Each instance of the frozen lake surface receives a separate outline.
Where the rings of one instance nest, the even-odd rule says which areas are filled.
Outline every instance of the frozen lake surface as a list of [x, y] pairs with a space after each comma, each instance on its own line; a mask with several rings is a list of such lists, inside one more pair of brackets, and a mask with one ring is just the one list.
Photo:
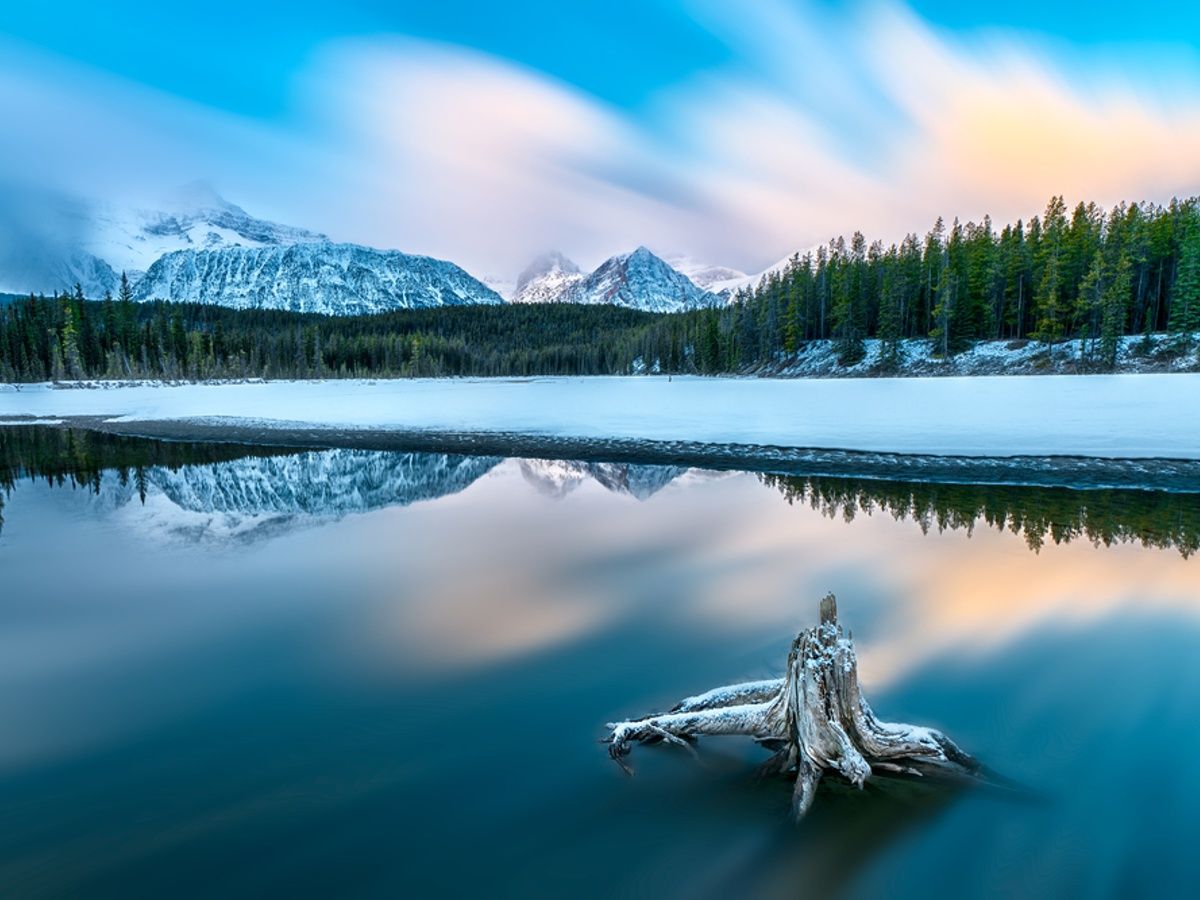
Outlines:
[[225, 421], [453, 433], [511, 433], [575, 438], [742, 444], [920, 454], [980, 456], [1049, 455], [1130, 458], [1200, 459], [1200, 374], [1153, 375], [774, 380], [767, 379], [631, 377], [291, 382], [165, 386], [95, 386], [91, 389], [57, 389], [47, 385], [0, 388], [0, 422], [20, 416], [62, 417], [101, 416], [136, 421], [221, 418]]

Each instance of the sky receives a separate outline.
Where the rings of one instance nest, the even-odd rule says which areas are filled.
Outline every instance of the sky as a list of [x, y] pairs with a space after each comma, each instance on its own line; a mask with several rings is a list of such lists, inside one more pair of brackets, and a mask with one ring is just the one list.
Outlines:
[[1003, 4], [882, 0], [850, 4], [794, 0], [629, 0], [483, 3], [457, 0], [178, 4], [63, 0], [55, 4], [6, 4], [0, 11], [0, 112], [9, 134], [0, 145], [0, 181], [147, 206], [180, 184], [203, 179], [253, 214], [321, 231], [334, 238], [453, 259], [478, 275], [512, 278], [534, 254], [555, 247], [587, 266], [640, 245], [754, 272], [794, 251], [858, 229], [887, 241], [928, 229], [935, 217], [1007, 221], [1036, 214], [1054, 192], [1109, 205], [1124, 199], [1160, 201], [1200, 192], [1200, 6], [1144, 0], [1135, 7], [1099, 0], [1088, 5], [1012, 0]]

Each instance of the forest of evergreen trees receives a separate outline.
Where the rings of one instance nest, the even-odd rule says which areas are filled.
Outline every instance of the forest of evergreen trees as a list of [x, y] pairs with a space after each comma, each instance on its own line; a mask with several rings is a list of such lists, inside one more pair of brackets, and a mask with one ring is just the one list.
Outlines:
[[235, 310], [210, 304], [138, 303], [125, 295], [99, 301], [86, 301], [80, 293], [65, 297], [24, 299], [0, 309], [0, 381], [62, 380], [89, 377], [191, 379], [264, 377], [297, 378], [374, 376], [520, 376], [536, 374], [599, 374], [629, 371], [636, 354], [635, 340], [656, 320], [651, 314], [610, 306], [478, 306], [407, 310], [357, 317], [337, 317], [268, 310]]
[[203, 378], [599, 374], [645, 371], [718, 373], [752, 371], [816, 340], [833, 340], [842, 365], [861, 361], [868, 337], [881, 340], [881, 370], [901, 367], [906, 339], [929, 340], [936, 355], [949, 359], [983, 339], [1036, 340], [1050, 348], [1065, 341], [1075, 341], [1082, 371], [1113, 368], [1121, 335], [1173, 332], [1182, 348], [1200, 331], [1200, 206], [1195, 198], [1166, 205], [1122, 204], [1106, 212], [1094, 204], [1079, 204], [1070, 213], [1062, 197], [1054, 197], [1042, 215], [997, 229], [991, 222], [937, 224], [922, 238], [912, 233], [897, 244], [868, 243], [860, 232], [798, 257], [720, 309], [658, 315], [607, 306], [539, 305], [456, 307], [341, 318], [195, 304], [135, 303], [125, 281], [118, 297], [88, 302], [81, 293], [0, 304], [0, 382], [95, 377]]
[[1107, 213], [1096, 205], [1079, 203], [1070, 214], [1062, 196], [1052, 198], [1042, 216], [996, 229], [991, 222], [946, 225], [940, 218], [923, 239], [912, 233], [888, 248], [857, 233], [847, 242], [840, 237], [814, 253], [793, 258], [785, 271], [771, 275], [723, 314], [716, 330], [710, 326], [702, 346], [721, 368], [734, 368], [796, 350], [804, 341], [832, 338], [845, 365], [862, 359], [866, 337], [880, 338], [884, 367], [900, 365], [904, 338], [928, 338], [937, 354], [948, 358], [982, 339], [1033, 339], [1049, 345], [1076, 339], [1085, 367], [1104, 369], [1114, 365], [1120, 335], [1172, 331], [1186, 341], [1200, 329], [1200, 209], [1195, 198], [1163, 205], [1120, 204]]

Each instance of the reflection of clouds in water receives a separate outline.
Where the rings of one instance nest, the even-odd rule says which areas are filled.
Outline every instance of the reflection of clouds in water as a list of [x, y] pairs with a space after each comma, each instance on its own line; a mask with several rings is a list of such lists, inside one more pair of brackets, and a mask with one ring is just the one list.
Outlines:
[[[1013, 639], [1047, 621], [1082, 622], [1137, 604], [1192, 612], [1194, 565], [1173, 552], [1122, 545], [1097, 550], [1087, 543], [1049, 544], [1030, 554], [1022, 538], [987, 527], [927, 534], [869, 503], [848, 522], [785, 499], [752, 476], [658, 466], [531, 460], [498, 460], [441, 455], [336, 450], [242, 459], [206, 465], [149, 468], [146, 506], [136, 502], [136, 485], [107, 471], [90, 507], [140, 534], [170, 539], [179, 548], [216, 543], [295, 545], [298, 530], [364, 512], [362, 525], [344, 521], [328, 537], [338, 549], [338, 561], [382, 582], [378, 592], [389, 608], [384, 633], [415, 663], [437, 667], [479, 665], [565, 645], [639, 618], [657, 616], [665, 627], [743, 635], [777, 631], [781, 640], [813, 620], [816, 599], [829, 589], [840, 594], [845, 620], [859, 637], [865, 679], [888, 682], [932, 655], [952, 650], [974, 652]], [[836, 499], [843, 488], [867, 498], [889, 486], [825, 479], [818, 486]], [[965, 489], [933, 486], [921, 489], [947, 503]], [[995, 498], [1018, 508], [1031, 498], [1017, 491]], [[424, 498], [438, 502], [396, 509]], [[547, 495], [570, 503], [546, 503]]]
[[[881, 642], [862, 649], [867, 678], [891, 680], [935, 654], [960, 650], [976, 653], [1016, 640], [1045, 626], [1065, 624], [1080, 629], [1105, 618], [1134, 611], [1139, 615], [1182, 614], [1190, 618], [1200, 615], [1200, 570], [1196, 561], [1185, 559], [1170, 550], [1146, 550], [1130, 544], [1098, 549], [1083, 542], [1045, 546], [1038, 555], [1028, 553], [1012, 535], [978, 531], [964, 552], [945, 552], [918, 565], [897, 561], [894, 570], [905, 602], [902, 609], [887, 610], [880, 632]], [[959, 535], [946, 535], [949, 542], [966, 540]]]
[[1034, 555], [1017, 535], [984, 529], [926, 534], [881, 512], [835, 523], [810, 508], [788, 505], [750, 474], [690, 483], [650, 509], [604, 491], [578, 492], [575, 504], [549, 504], [528, 489], [522, 465], [507, 462], [466, 493], [397, 517], [379, 532], [405, 531], [409, 545], [396, 580], [380, 588], [387, 609], [381, 635], [403, 648], [404, 661], [433, 667], [482, 665], [571, 644], [638, 619], [655, 619], [655, 627], [746, 637], [777, 630], [781, 640], [814, 619], [817, 599], [828, 589], [840, 593], [845, 621], [858, 635], [865, 680], [883, 685], [947, 650], [976, 654], [1053, 622], [1081, 623], [1136, 607], [1192, 612], [1198, 598], [1194, 563], [1173, 552], [1127, 545], [1098, 549], [1084, 542], [1047, 546]]
[[402, 532], [406, 550], [377, 588], [384, 603], [384, 624], [379, 627], [385, 656], [402, 647], [395, 661], [436, 668], [480, 665], [570, 644], [619, 622], [671, 595], [696, 577], [690, 573], [693, 542], [704, 539], [704, 524], [676, 517], [674, 510], [684, 494], [653, 518], [659, 527], [632, 511], [627, 497], [607, 491], [582, 491], [574, 504], [546, 503], [543, 495], [530, 491], [518, 463], [507, 463], [462, 495], [406, 512], [374, 525], [375, 541], [397, 539]]
[[720, 553], [729, 559], [754, 557], [761, 562], [758, 588], [742, 591], [737, 602], [716, 601], [700, 608], [724, 628], [757, 628], [774, 622], [793, 630], [798, 615], [804, 623], [814, 615], [815, 601], [827, 588], [840, 593], [845, 624], [867, 637], [859, 643], [864, 680], [877, 683], [890, 681], [936, 654], [951, 651], [975, 653], [1015, 639], [1045, 623], [1062, 622], [1080, 625], [1135, 607], [1138, 611], [1200, 613], [1199, 564], [1170, 549], [1146, 549], [1130, 543], [1098, 548], [1086, 542], [1049, 544], [1032, 554], [1019, 536], [985, 528], [924, 535], [880, 512], [833, 524], [809, 507], [771, 507], [768, 503]]

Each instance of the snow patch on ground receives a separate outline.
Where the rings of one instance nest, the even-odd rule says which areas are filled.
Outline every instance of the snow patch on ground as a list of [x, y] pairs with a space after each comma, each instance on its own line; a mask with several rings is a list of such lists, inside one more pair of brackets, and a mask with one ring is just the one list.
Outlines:
[[[905, 376], [1078, 374], [1090, 371], [1086, 359], [1081, 359], [1080, 341], [1064, 341], [1051, 349], [1046, 344], [1028, 340], [978, 342], [969, 349], [945, 359], [935, 354], [933, 342], [927, 339], [909, 339], [901, 342], [901, 363], [895, 374]], [[796, 354], [782, 354], [775, 362], [755, 369], [753, 374], [781, 377], [867, 377], [881, 375], [882, 342], [876, 339], [865, 340], [865, 357], [854, 365], [846, 366], [839, 363], [836, 344], [832, 340], [809, 341]], [[1156, 334], [1147, 339], [1143, 336], [1127, 336], [1121, 339], [1118, 348], [1116, 370], [1122, 373], [1172, 372], [1200, 372], [1200, 336], [1186, 349], [1180, 350], [1175, 336]]]

